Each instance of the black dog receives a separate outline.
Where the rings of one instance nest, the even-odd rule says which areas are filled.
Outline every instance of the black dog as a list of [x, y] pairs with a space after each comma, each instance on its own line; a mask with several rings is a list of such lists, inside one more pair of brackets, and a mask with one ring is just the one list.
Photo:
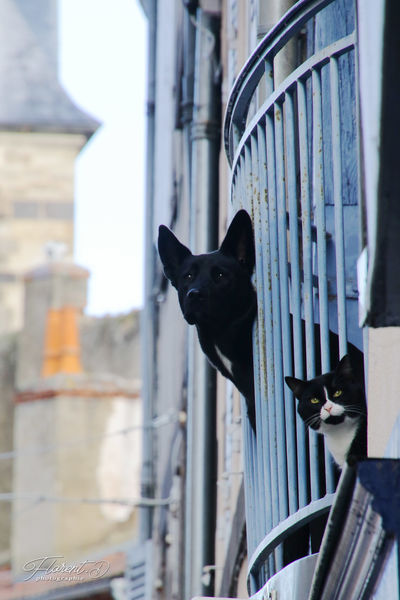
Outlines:
[[252, 343], [252, 328], [256, 313], [257, 301], [251, 278], [255, 263], [254, 240], [251, 219], [246, 211], [240, 210], [235, 216], [219, 249], [206, 254], [193, 255], [190, 250], [181, 243], [167, 227], [161, 225], [159, 229], [158, 247], [165, 274], [177, 290], [180, 304], [184, 317], [188, 323], [196, 326], [201, 347], [210, 361], [222, 374], [233, 382], [246, 399], [248, 416], [253, 429], [255, 432], [255, 414]]

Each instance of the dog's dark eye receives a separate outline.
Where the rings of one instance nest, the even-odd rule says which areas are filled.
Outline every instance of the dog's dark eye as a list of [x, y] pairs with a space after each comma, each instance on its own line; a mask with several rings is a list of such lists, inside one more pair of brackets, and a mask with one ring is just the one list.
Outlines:
[[223, 280], [225, 276], [225, 273], [221, 270], [216, 268], [215, 270], [214, 268], [212, 274], [214, 281], [219, 282]]
[[184, 279], [187, 281], [191, 281], [193, 278], [193, 274], [190, 272], [184, 275]]

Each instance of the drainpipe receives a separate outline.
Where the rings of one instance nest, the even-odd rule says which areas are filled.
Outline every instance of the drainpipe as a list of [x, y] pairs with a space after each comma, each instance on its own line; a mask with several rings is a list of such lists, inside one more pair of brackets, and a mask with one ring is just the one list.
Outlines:
[[[155, 111], [155, 77], [157, 0], [149, 0], [146, 4], [146, 11], [148, 19], [148, 71], [147, 94], [147, 106], [146, 191], [145, 233], [145, 270], [144, 292], [145, 296], [144, 306], [141, 317], [142, 374], [143, 384], [143, 423], [149, 423], [153, 418], [154, 377], [155, 330], [156, 316], [155, 287], [155, 256], [153, 244], [153, 231], [154, 153]], [[149, 428], [143, 428], [142, 455], [141, 497], [150, 498], [154, 496], [153, 451], [153, 431]], [[140, 539], [142, 543], [152, 537], [152, 526], [153, 508], [143, 506], [140, 510]]]
[[[212, 576], [208, 582], [205, 567], [214, 564], [215, 531], [216, 523], [216, 375], [201, 350], [197, 338], [195, 328], [190, 328], [188, 346], [188, 414], [185, 525], [185, 598], [189, 599], [195, 596], [213, 595]], [[219, 64], [219, 35], [220, 17], [198, 8], [195, 17], [196, 37], [194, 79], [194, 101], [191, 133], [192, 147], [192, 166], [190, 220], [190, 247], [196, 254], [215, 249], [218, 245], [218, 187], [220, 132], [220, 92], [218, 72]]]
[[184, 148], [182, 159], [186, 161], [184, 172], [188, 175], [185, 179], [188, 183], [188, 187], [184, 193], [184, 198], [190, 198], [191, 166], [192, 158], [191, 153], [192, 141], [191, 136], [193, 112], [193, 97], [195, 58], [195, 47], [196, 33], [195, 22], [192, 15], [192, 11], [188, 8], [184, 13], [183, 20], [183, 68], [182, 89], [181, 118], [183, 130]]

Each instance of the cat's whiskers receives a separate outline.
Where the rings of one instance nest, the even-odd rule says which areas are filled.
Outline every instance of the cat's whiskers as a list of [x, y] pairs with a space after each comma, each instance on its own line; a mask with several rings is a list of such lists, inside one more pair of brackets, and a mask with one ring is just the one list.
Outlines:
[[353, 404], [355, 405], [346, 405], [345, 407], [345, 411], [354, 413], [366, 416], [366, 414], [365, 410], [364, 410], [357, 405]]
[[319, 425], [320, 421], [321, 420], [319, 415], [312, 415], [311, 417], [307, 417], [304, 421], [307, 426], [308, 427], [312, 427], [312, 425]]

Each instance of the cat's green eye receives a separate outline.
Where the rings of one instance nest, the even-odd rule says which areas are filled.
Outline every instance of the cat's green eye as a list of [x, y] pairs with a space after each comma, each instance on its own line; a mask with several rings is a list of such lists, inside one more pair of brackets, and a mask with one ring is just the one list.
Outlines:
[[340, 397], [342, 394], [342, 390], [337, 390], [333, 395], [334, 398]]
[[311, 402], [312, 404], [316, 404], [319, 403], [319, 399], [317, 398], [311, 398]]

